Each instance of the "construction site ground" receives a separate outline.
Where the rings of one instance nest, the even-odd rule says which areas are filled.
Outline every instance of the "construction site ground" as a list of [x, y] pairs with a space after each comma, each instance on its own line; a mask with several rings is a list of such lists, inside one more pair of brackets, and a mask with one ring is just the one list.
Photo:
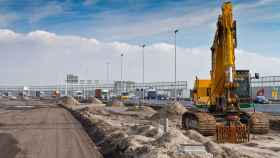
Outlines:
[[[275, 127], [280, 125], [277, 121], [273, 123], [273, 126], [269, 133], [264, 135], [259, 135], [251, 134], [250, 138], [250, 142], [241, 144], [231, 144], [227, 143], [223, 144], [216, 144], [214, 136], [209, 137], [205, 137], [193, 130], [183, 130], [181, 127], [181, 114], [185, 112], [186, 109], [180, 105], [171, 105], [158, 111], [154, 110], [149, 107], [126, 107], [122, 105], [109, 107], [96, 104], [87, 104], [83, 105], [71, 106], [67, 108], [72, 110], [75, 116], [80, 119], [82, 123], [99, 148], [104, 157], [121, 157], [128, 158], [132, 157], [147, 158], [185, 158], [196, 157], [235, 158], [275, 158], [279, 157], [280, 151], [280, 136], [279, 131]], [[162, 120], [166, 115], [169, 119], [169, 129], [167, 134], [163, 132]], [[274, 114], [273, 119], [276, 120], [280, 120], [280, 117]], [[267, 114], [271, 120], [272, 114]]]
[[[257, 135], [251, 134], [250, 142], [241, 144], [216, 144], [214, 136], [205, 137], [193, 130], [183, 130], [181, 127], [181, 115], [188, 109], [177, 103], [171, 104], [159, 110], [155, 110], [149, 107], [144, 106], [136, 107], [127, 107], [121, 104], [113, 103], [108, 106], [97, 102], [91, 103], [81, 104], [72, 98], [64, 98], [57, 100], [44, 100], [46, 101], [30, 100], [25, 101], [0, 99], [0, 153], [1, 157], [9, 158], [28, 157], [36, 158], [45, 157], [73, 157], [77, 158], [90, 157], [121, 158], [209, 158], [278, 158], [280, 153], [280, 136], [279, 131], [280, 127], [279, 123], [280, 117], [277, 113], [271, 114], [267, 114], [272, 124], [269, 133], [264, 135]], [[162, 123], [164, 117], [168, 117], [168, 132], [164, 134]]]
[[0, 99], [0, 157], [3, 158], [101, 158], [102, 156], [98, 151], [96, 147], [82, 127], [80, 123], [72, 116], [70, 112], [56, 105], [56, 103], [51, 101], [27, 100], [18, 100]]

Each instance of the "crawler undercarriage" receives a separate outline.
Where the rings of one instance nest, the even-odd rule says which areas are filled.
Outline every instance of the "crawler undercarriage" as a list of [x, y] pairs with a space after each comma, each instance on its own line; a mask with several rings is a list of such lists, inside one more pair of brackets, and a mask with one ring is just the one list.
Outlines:
[[217, 142], [222, 143], [226, 142], [235, 143], [241, 143], [249, 141], [250, 138], [249, 133], [260, 134], [264, 134], [268, 133], [269, 127], [269, 122], [263, 113], [256, 112], [250, 113], [241, 111], [239, 116], [240, 120], [240, 124], [232, 126], [226, 124], [227, 120], [225, 115], [212, 113], [204, 112], [193, 110], [194, 111], [189, 111], [185, 113], [182, 117], [182, 127], [185, 129], [193, 129], [199, 131], [203, 135], [208, 136], [212, 136], [216, 134]]

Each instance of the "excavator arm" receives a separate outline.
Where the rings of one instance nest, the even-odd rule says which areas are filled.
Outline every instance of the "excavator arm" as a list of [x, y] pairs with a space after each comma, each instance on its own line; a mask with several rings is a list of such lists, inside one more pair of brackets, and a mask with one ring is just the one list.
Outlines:
[[217, 28], [214, 39], [213, 44], [211, 48], [212, 54], [212, 58], [211, 81], [211, 91], [210, 104], [211, 108], [215, 110], [220, 112], [224, 112], [229, 104], [236, 104], [232, 107], [237, 107], [236, 102], [237, 99], [232, 92], [237, 85], [234, 84], [235, 66], [235, 49], [237, 45], [236, 32], [236, 22], [233, 18], [232, 9], [232, 4], [229, 2], [225, 2], [222, 8], [222, 14], [218, 17]]

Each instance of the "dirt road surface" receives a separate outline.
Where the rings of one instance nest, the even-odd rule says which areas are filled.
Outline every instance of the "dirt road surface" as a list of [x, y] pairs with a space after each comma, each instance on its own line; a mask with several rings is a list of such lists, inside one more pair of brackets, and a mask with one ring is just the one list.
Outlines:
[[0, 157], [7, 158], [103, 158], [95, 146], [78, 121], [66, 110], [51, 103], [44, 103], [40, 101], [10, 101], [1, 99], [0, 102]]

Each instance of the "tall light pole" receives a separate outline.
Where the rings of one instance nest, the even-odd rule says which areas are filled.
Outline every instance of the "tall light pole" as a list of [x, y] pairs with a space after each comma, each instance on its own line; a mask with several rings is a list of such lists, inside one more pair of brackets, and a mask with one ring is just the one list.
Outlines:
[[175, 100], [177, 100], [177, 88], [176, 84], [177, 80], [177, 57], [176, 44], [177, 40], [176, 42], [176, 35], [179, 30], [177, 29], [174, 30], [175, 39], [174, 37], [174, 42], [175, 56], [174, 61], [175, 59], [174, 64], [175, 64], [174, 67], [175, 71], [174, 69], [174, 76], [175, 88], [174, 86], [175, 92]]
[[122, 52], [121, 57], [121, 71], [120, 78], [122, 82], [123, 79], [123, 58], [124, 54]]
[[144, 66], [145, 62], [144, 53], [144, 49], [146, 45], [144, 44], [141, 45], [142, 49], [142, 81], [143, 87], [142, 98], [143, 104], [144, 102], [145, 92], [144, 88], [145, 90], [144, 86], [145, 78], [145, 64]]
[[121, 86], [120, 84], [121, 88], [121, 94], [122, 92], [124, 87], [123, 86], [123, 82], [122, 84], [123, 80], [123, 58], [124, 54], [122, 52], [121, 57]]

